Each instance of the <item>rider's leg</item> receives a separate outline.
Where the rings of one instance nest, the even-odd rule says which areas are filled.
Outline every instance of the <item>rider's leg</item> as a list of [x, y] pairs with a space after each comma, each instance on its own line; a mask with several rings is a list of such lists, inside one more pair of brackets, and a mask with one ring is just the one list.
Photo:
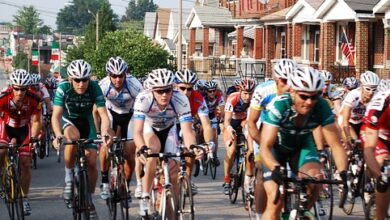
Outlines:
[[257, 163], [256, 161], [256, 167], [257, 169], [255, 177], [254, 195], [255, 199], [255, 208], [256, 214], [260, 214], [264, 213], [266, 207], [267, 201], [266, 193], [264, 188], [263, 175], [261, 163], [259, 160]]
[[[376, 219], [381, 220], [387, 219], [386, 218], [388, 213], [390, 198], [390, 188], [388, 185], [387, 190], [385, 193], [381, 193], [377, 191], [376, 192], [375, 202], [376, 204]], [[381, 167], [383, 166], [383, 162], [385, 159], [390, 160], [390, 155], [388, 154], [382, 154], [376, 156], [376, 159]], [[389, 173], [388, 178], [390, 178], [390, 174]]]
[[276, 196], [276, 194], [278, 190], [278, 186], [275, 182], [271, 180], [268, 180], [264, 182], [264, 187], [266, 194], [267, 197], [266, 208], [263, 214], [263, 219], [276, 220], [280, 219], [280, 214], [282, 206], [282, 200], [280, 196], [278, 203], [274, 204], [274, 200]]
[[97, 154], [97, 150], [93, 148], [89, 148], [85, 150], [85, 154], [87, 159], [87, 163], [89, 182], [90, 192], [93, 193], [94, 193], [98, 175], [97, 164], [96, 166]]
[[21, 174], [20, 179], [21, 183], [21, 187], [25, 196], [28, 195], [29, 189], [31, 182], [31, 154], [30, 152], [30, 156], [26, 155], [20, 155], [20, 162]]
[[125, 142], [124, 147], [124, 156], [125, 160], [124, 169], [127, 182], [129, 185], [130, 179], [131, 181], [132, 174], [134, 170], [135, 164], [135, 144], [132, 140], [132, 142]]
[[[304, 178], [308, 176], [313, 177], [320, 180], [324, 178], [320, 171], [321, 167], [320, 163], [310, 162], [308, 162], [303, 165], [299, 170], [299, 177]], [[311, 209], [318, 198], [320, 190], [320, 184], [314, 184], [307, 187], [307, 188], [308, 208]]]
[[[144, 168], [145, 172], [145, 174], [143, 178], [143, 182], [142, 186], [143, 190], [142, 197], [150, 196], [151, 189], [156, 168], [157, 160], [156, 158], [148, 158]], [[153, 133], [144, 134], [144, 139], [146, 144], [152, 153], [159, 153], [160, 151], [161, 146], [159, 138], [152, 132]]]

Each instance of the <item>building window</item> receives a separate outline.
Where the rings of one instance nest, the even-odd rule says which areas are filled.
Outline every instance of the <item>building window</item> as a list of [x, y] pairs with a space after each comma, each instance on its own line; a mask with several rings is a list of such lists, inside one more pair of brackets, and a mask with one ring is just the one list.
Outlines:
[[[355, 31], [354, 28], [346, 23], [340, 23], [337, 27], [336, 48], [337, 46], [336, 55], [336, 62], [340, 63], [342, 65], [354, 65], [355, 54], [354, 45], [355, 45], [354, 38]], [[348, 46], [345, 45], [350, 45]]]
[[309, 60], [309, 49], [310, 31], [310, 27], [305, 25], [302, 26], [302, 31], [301, 48], [301, 56], [302, 60]]
[[316, 30], [314, 34], [314, 60], [315, 62], [319, 62], [320, 44], [320, 31], [318, 30]]
[[283, 30], [283, 32], [281, 32], [280, 50], [280, 53], [281, 57], [279, 58], [287, 58], [286, 49], [286, 34]]

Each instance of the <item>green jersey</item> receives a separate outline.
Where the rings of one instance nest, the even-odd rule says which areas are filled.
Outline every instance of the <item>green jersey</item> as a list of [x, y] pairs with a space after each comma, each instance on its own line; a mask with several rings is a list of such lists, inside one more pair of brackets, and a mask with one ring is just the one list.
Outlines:
[[317, 102], [301, 127], [296, 127], [296, 121], [298, 114], [292, 107], [293, 103], [290, 94], [285, 94], [275, 98], [272, 103], [267, 106], [268, 110], [264, 118], [264, 123], [279, 128], [277, 148], [286, 150], [287, 151], [294, 151], [300, 149], [304, 146], [308, 145], [307, 141], [312, 138], [312, 130], [320, 125], [325, 126], [335, 122], [334, 116], [331, 109], [328, 104], [323, 98], [319, 97]]
[[58, 86], [54, 99], [53, 105], [63, 107], [64, 111], [63, 116], [70, 119], [84, 118], [88, 118], [92, 116], [93, 105], [96, 104], [96, 108], [105, 107], [105, 100], [100, 87], [97, 82], [90, 80], [86, 92], [83, 94], [77, 94], [72, 87], [70, 82], [66, 81], [61, 82]]

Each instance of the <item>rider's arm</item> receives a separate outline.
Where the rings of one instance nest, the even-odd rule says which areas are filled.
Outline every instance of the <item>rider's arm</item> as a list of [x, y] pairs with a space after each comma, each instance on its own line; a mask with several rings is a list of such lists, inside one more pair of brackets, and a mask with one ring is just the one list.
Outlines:
[[97, 110], [96, 105], [94, 105], [93, 108], [93, 118], [96, 129], [96, 132], [100, 134], [101, 134], [101, 119]]
[[334, 111], [337, 115], [339, 113], [341, 106], [341, 99], [335, 99], [337, 100], [333, 100], [333, 105]]
[[196, 140], [192, 129], [192, 123], [190, 122], [182, 122], [181, 124], [180, 122], [181, 131], [182, 129], [184, 143], [187, 148], [189, 148], [191, 145], [196, 144]]
[[269, 170], [274, 170], [275, 167], [279, 165], [279, 164], [275, 159], [272, 153], [272, 149], [277, 139], [277, 136], [279, 129], [278, 127], [267, 124], [263, 124], [263, 126], [261, 130], [260, 155], [264, 164]]
[[46, 105], [47, 109], [49, 113], [52, 112], [52, 106], [51, 101], [49, 96], [48, 98], [44, 98], [44, 101]]
[[61, 124], [61, 119], [63, 111], [63, 107], [54, 105], [56, 106], [53, 106], [52, 118], [51, 119], [53, 131], [56, 137], [58, 137], [62, 135]]
[[249, 134], [258, 145], [260, 143], [260, 139], [259, 130], [256, 124], [259, 118], [261, 111], [257, 110], [253, 108], [250, 108], [249, 111], [248, 119], [247, 121]]
[[352, 139], [350, 129], [349, 120], [351, 115], [352, 107], [350, 106], [344, 105], [340, 115], [341, 118], [342, 116], [342, 122], [341, 127], [344, 133], [345, 141], [350, 141]]
[[137, 149], [141, 148], [141, 147], [146, 145], [146, 144], [143, 137], [144, 123], [146, 121], [142, 120], [136, 120], [135, 118], [134, 123], [134, 128], [133, 133], [135, 145], [136, 145]]
[[342, 171], [347, 169], [347, 164], [348, 162], [346, 154], [344, 149], [340, 141], [340, 137], [338, 131], [334, 121], [334, 123], [329, 124], [322, 127], [323, 134], [326, 141], [330, 146], [332, 150], [332, 153], [334, 156], [335, 163], [339, 171]]
[[225, 112], [224, 123], [224, 130], [227, 131], [228, 131], [229, 125], [231, 128], [231, 123], [230, 125], [232, 118], [232, 114], [234, 113], [230, 112]]
[[105, 107], [105, 106], [101, 107], [97, 107], [97, 110], [99, 114], [99, 116], [101, 120], [101, 135], [103, 136], [107, 135], [114, 136], [114, 134], [110, 127], [110, 122], [107, 111]]
[[375, 149], [377, 145], [378, 137], [378, 130], [375, 130], [367, 127], [365, 130], [364, 152], [365, 161], [371, 172], [373, 172], [373, 177], [377, 177], [381, 174], [380, 171], [380, 166], [377, 161], [375, 157]]
[[207, 116], [201, 115], [203, 116], [199, 116], [203, 129], [203, 136], [206, 142], [209, 143], [211, 141], [213, 141], [213, 131], [209, 117]]
[[38, 137], [39, 134], [41, 129], [41, 113], [39, 112], [40, 113], [36, 113], [31, 116], [31, 137]]

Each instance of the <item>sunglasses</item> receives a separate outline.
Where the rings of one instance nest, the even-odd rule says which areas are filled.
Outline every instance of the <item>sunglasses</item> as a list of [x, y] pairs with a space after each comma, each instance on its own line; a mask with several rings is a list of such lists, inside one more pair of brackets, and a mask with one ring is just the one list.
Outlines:
[[153, 91], [159, 94], [159, 95], [163, 95], [164, 93], [167, 94], [171, 93], [172, 92], [172, 88], [165, 88], [167, 89], [155, 90]]
[[182, 91], [187, 91], [185, 90], [189, 91], [192, 91], [193, 89], [193, 87], [180, 87], [178, 88]]
[[84, 83], [90, 80], [88, 79], [90, 78], [85, 78], [77, 79], [79, 78], [77, 78], [71, 79], [77, 83], [84, 82]]
[[207, 90], [207, 92], [211, 93], [215, 93], [217, 91], [215, 90]]
[[314, 95], [310, 96], [305, 95], [303, 94], [299, 94], [298, 92], [298, 96], [301, 97], [299, 98], [305, 101], [309, 99], [313, 101], [317, 100], [319, 98], [319, 94]]
[[18, 87], [20, 88], [16, 87], [11, 87], [14, 89], [12, 90], [24, 92], [27, 91], [27, 88], [23, 87]]
[[123, 78], [124, 76], [124, 74], [118, 75], [110, 74], [110, 77], [114, 79], [119, 78]]
[[368, 92], [374, 92], [378, 89], [377, 88], [367, 87], [363, 87], [365, 91], [366, 90]]

